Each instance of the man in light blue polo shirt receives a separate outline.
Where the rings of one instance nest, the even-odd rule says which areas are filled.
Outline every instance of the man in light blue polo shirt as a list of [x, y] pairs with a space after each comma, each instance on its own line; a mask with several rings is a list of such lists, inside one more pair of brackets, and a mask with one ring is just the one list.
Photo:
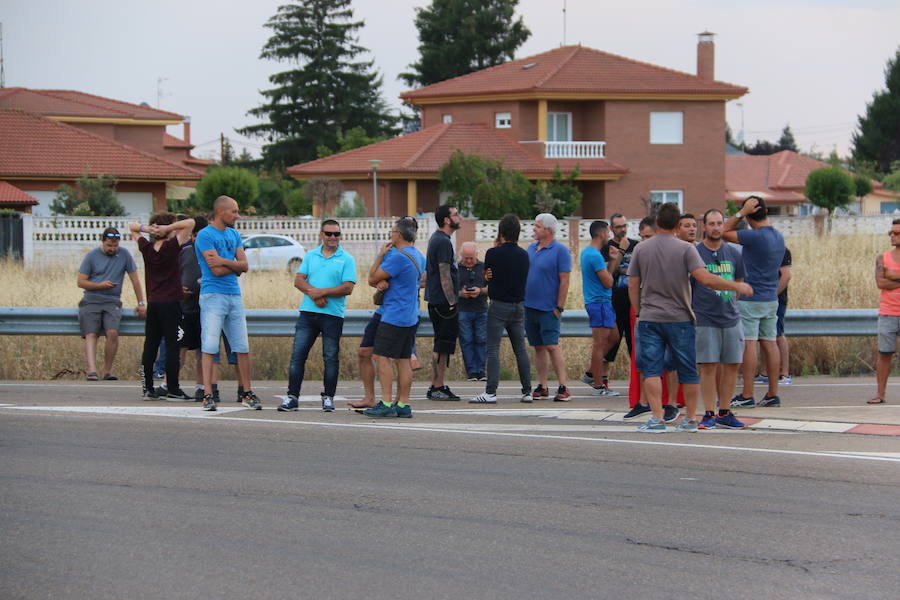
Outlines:
[[559, 345], [560, 321], [567, 297], [571, 267], [571, 255], [567, 247], [554, 239], [558, 221], [552, 214], [544, 213], [536, 215], [533, 234], [535, 241], [527, 249], [530, 261], [525, 293], [525, 329], [529, 344], [535, 348], [535, 360], [539, 383], [532, 393], [534, 401], [549, 397], [548, 379], [549, 365], [551, 361], [560, 383], [553, 401], [568, 402], [570, 395], [567, 385], [564, 356]]
[[299, 395], [304, 376], [306, 362], [309, 352], [320, 333], [323, 341], [324, 390], [321, 394], [322, 410], [331, 413], [334, 409], [333, 399], [335, 394], [339, 372], [339, 346], [343, 328], [346, 298], [352, 291], [357, 280], [355, 259], [340, 246], [341, 228], [337, 221], [328, 219], [323, 221], [320, 230], [321, 245], [306, 254], [296, 274], [294, 285], [304, 295], [295, 329], [295, 334], [289, 370], [288, 393], [277, 411], [299, 411]]

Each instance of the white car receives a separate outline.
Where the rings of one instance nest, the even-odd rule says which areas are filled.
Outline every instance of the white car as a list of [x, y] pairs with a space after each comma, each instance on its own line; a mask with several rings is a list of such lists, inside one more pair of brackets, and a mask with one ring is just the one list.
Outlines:
[[305, 247], [289, 236], [274, 234], [253, 234], [245, 237], [243, 241], [246, 256], [251, 270], [268, 270], [287, 269], [293, 272], [298, 268], [305, 255]]

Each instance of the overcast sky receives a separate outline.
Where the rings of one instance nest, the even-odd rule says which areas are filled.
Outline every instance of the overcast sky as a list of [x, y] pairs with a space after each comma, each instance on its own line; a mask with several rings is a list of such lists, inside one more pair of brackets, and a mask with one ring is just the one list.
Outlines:
[[[727, 118], [736, 135], [743, 125], [748, 142], [761, 138], [776, 141], [784, 125], [790, 124], [802, 150], [847, 153], [856, 121], [875, 91], [884, 88], [884, 67], [900, 45], [900, 3], [895, 0], [681, 0], [635, 0], [626, 3], [591, 0], [567, 0], [566, 41], [691, 73], [696, 72], [696, 33], [708, 30], [716, 33], [716, 79], [749, 87], [749, 95], [728, 104]], [[0, 4], [7, 87], [77, 90], [136, 103], [145, 102], [158, 107], [191, 117], [195, 155], [206, 156], [217, 151], [221, 131], [240, 149], [245, 145], [256, 154], [262, 140], [243, 140], [233, 130], [253, 121], [244, 113], [261, 102], [259, 90], [269, 88], [267, 77], [285, 66], [257, 58], [270, 31], [262, 26], [284, 1], [186, 0], [3, 0]], [[384, 80], [384, 98], [393, 106], [399, 106], [398, 94], [406, 88], [396, 77], [417, 57], [417, 32], [414, 25], [415, 7], [428, 5], [426, 0], [354, 0], [355, 17], [365, 22], [358, 41], [369, 50]], [[563, 0], [521, 0], [518, 11], [533, 34], [517, 53], [518, 58], [542, 52], [563, 44]], [[169, 131], [180, 136], [180, 128]]]

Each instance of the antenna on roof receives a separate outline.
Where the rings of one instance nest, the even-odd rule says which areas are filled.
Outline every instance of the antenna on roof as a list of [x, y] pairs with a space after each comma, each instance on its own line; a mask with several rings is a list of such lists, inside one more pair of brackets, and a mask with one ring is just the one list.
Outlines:
[[5, 73], [3, 63], [3, 45], [2, 26], [2, 22], [0, 22], [0, 88], [5, 88]]
[[566, 44], [566, 40], [567, 34], [566, 36], [567, 14], [566, 6], [567, 4], [567, 0], [563, 0], [563, 10], [562, 8], [563, 16], [563, 46], [567, 45]]

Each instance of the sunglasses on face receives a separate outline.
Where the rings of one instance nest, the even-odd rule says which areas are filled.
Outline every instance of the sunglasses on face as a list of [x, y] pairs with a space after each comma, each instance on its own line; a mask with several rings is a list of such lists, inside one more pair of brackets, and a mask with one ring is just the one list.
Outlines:
[[339, 231], [336, 232], [332, 231], [322, 231], [323, 235], [324, 235], [328, 237], [340, 237], [342, 233]]
[[102, 235], [104, 236], [102, 237], [109, 239], [120, 239], [122, 234], [118, 233], [106, 233]]

